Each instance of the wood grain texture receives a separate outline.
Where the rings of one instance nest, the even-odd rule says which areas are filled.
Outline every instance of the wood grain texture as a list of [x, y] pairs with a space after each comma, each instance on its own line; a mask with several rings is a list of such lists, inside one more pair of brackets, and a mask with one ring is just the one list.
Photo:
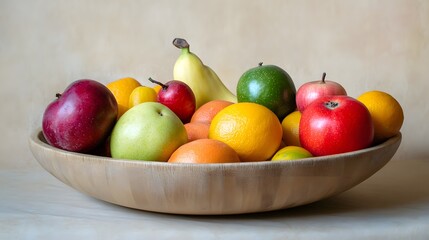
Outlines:
[[365, 180], [379, 170], [392, 158], [399, 146], [402, 138], [400, 134], [375, 147], [349, 153], [292, 161], [215, 164], [177, 164], [154, 162], [123, 160], [69, 152], [57, 149], [47, 144], [39, 129], [31, 135], [29, 142], [33, 155], [43, 168], [61, 181], [79, 191], [98, 199], [123, 206], [149, 211], [179, 214], [211, 214], [209, 215], [261, 212], [293, 207], [317, 201], [337, 194], [349, 189]]

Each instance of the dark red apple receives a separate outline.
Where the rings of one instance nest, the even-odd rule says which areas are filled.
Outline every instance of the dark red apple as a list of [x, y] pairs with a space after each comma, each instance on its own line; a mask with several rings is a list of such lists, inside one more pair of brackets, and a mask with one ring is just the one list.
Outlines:
[[372, 144], [374, 134], [374, 130], [371, 116], [367, 108], [362, 103], [351, 97], [338, 95], [336, 96], [327, 96], [319, 98], [309, 105], [302, 114], [299, 127], [299, 136], [301, 145], [315, 156], [321, 156], [348, 152], [366, 148]]
[[320, 97], [334, 95], [347, 95], [346, 90], [338, 83], [333, 81], [325, 80], [326, 74], [327, 73], [323, 73], [322, 80], [316, 81], [308, 82], [302, 85], [298, 90], [296, 94], [296, 101], [297, 107], [300, 112], [303, 112], [308, 105], [316, 99]]
[[115, 123], [118, 109], [116, 100], [107, 87], [97, 81], [86, 79], [82, 79], [74, 82], [69, 85], [62, 94], [57, 94], [57, 99], [48, 105], [43, 115], [42, 126], [43, 133], [48, 143], [55, 147], [70, 151], [84, 153], [89, 152], [105, 142], [111, 131]]
[[171, 110], [181, 119], [183, 123], [188, 123], [196, 109], [196, 101], [195, 96], [191, 88], [185, 83], [181, 81], [176, 80], [172, 80], [164, 84], [149, 78], [149, 82], [150, 81], [161, 86], [161, 88], [157, 96], [157, 101], [162, 104], [166, 106]]

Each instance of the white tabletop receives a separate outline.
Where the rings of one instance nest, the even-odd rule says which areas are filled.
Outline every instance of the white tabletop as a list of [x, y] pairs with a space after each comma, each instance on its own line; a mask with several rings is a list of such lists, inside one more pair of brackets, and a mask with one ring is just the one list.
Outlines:
[[85, 195], [65, 185], [41, 168], [13, 170], [6, 169], [0, 170], [0, 239], [144, 239], [207, 239], [287, 239], [332, 239], [335, 235], [335, 239], [429, 239], [429, 159], [423, 160], [392, 160], [382, 169], [370, 178], [354, 188], [337, 196], [308, 205], [273, 212], [226, 216], [189, 216], [154, 213], [125, 208], [100, 201]]

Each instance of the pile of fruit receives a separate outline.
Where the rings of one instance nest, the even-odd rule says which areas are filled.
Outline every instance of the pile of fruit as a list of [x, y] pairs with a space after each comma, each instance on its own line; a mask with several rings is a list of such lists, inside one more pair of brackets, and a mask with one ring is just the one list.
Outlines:
[[42, 128], [45, 139], [52, 146], [69, 151], [86, 153], [122, 159], [184, 163], [207, 163], [250, 162], [274, 160], [289, 160], [342, 153], [359, 150], [378, 144], [399, 133], [404, 118], [401, 106], [390, 94], [380, 91], [369, 91], [356, 98], [348, 96], [345, 89], [337, 82], [325, 80], [325, 72], [320, 80], [305, 83], [296, 90], [293, 80], [287, 72], [278, 66], [260, 64], [244, 72], [237, 83], [236, 94], [230, 92], [211, 68], [203, 64], [199, 57], [189, 51], [189, 44], [183, 39], [175, 39], [172, 44], [181, 49], [181, 53], [174, 66], [174, 80], [163, 83], [150, 78], [147, 83], [155, 84], [155, 87], [144, 86], [134, 78], [124, 78], [116, 80], [105, 85], [94, 80], [85, 79], [72, 82], [62, 94], [57, 94], [57, 99], [48, 105], [43, 115]]

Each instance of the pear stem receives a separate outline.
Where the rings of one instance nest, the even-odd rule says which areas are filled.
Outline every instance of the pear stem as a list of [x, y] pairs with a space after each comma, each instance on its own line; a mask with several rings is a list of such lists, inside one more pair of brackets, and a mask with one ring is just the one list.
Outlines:
[[322, 83], [325, 83], [326, 72], [323, 72], [322, 79]]
[[181, 38], [175, 38], [173, 41], [173, 45], [180, 49], [189, 48], [190, 46], [186, 40]]
[[165, 90], [169, 87], [168, 86], [151, 78], [148, 79], [148, 80], [153, 83], [161, 86], [163, 90]]

